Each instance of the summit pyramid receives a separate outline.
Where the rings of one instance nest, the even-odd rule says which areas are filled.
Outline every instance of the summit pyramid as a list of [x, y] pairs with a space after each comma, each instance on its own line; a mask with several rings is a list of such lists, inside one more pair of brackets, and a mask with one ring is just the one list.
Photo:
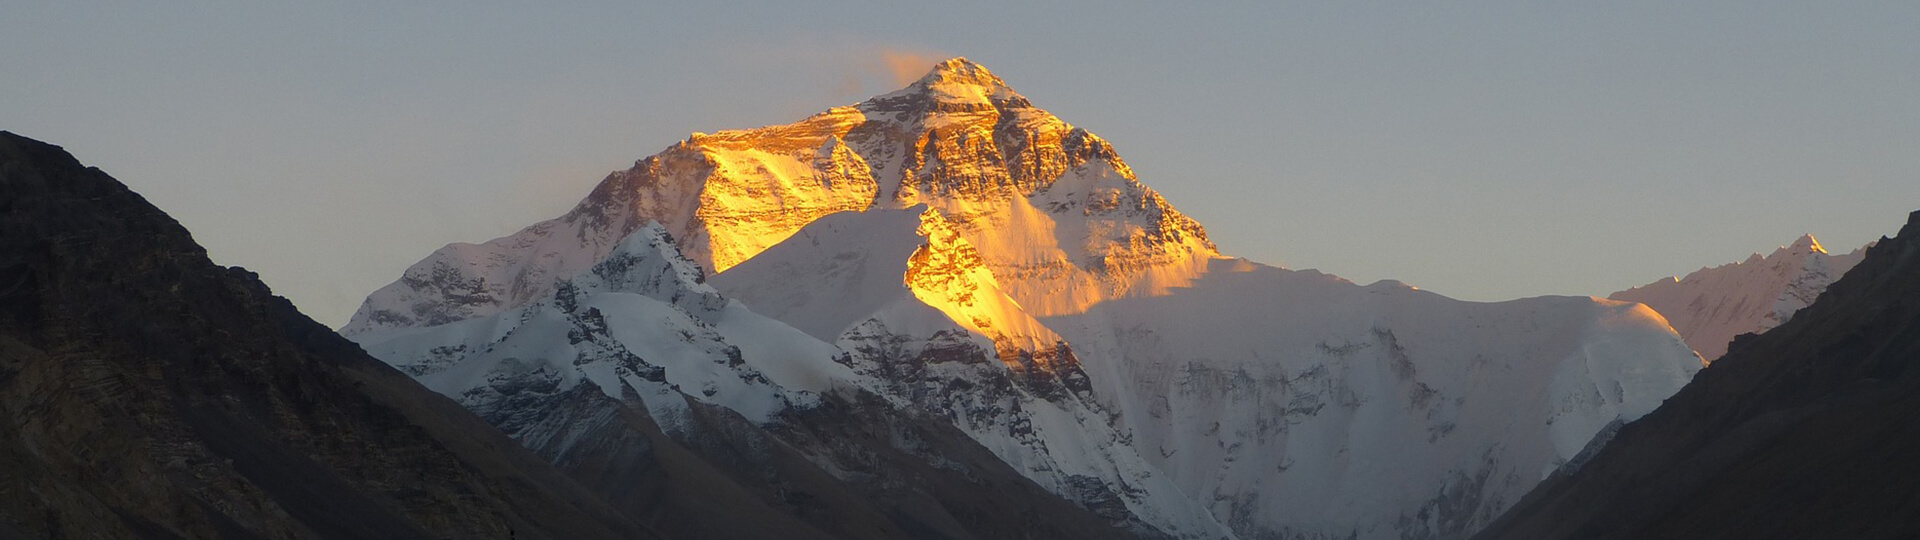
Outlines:
[[[1024, 479], [1115, 526], [1146, 538], [1460, 538], [1482, 526], [1538, 482], [1686, 384], [1702, 363], [1658, 314], [1642, 305], [1587, 297], [1542, 297], [1494, 303], [1463, 302], [1392, 282], [1362, 286], [1323, 272], [1279, 268], [1221, 254], [1200, 225], [1142, 182], [1107, 140], [1045, 112], [981, 65], [956, 57], [899, 90], [783, 125], [694, 135], [609, 176], [569, 213], [483, 244], [449, 244], [370, 296], [343, 332], [441, 392], [504, 422], [545, 411], [542, 432], [594, 433], [582, 426], [617, 414], [558, 400], [497, 398], [501, 388], [599, 387], [595, 405], [650, 419], [691, 448], [713, 448], [749, 425], [785, 454], [723, 454], [736, 465], [767, 472], [784, 455], [802, 456], [836, 479], [886, 493], [889, 470], [951, 470], [950, 449], [909, 434], [955, 431]], [[718, 309], [685, 309], [589, 276], [611, 255], [636, 268], [696, 267], [712, 273], [678, 280]], [[845, 422], [885, 430], [905, 419], [940, 423], [873, 440], [818, 436]], [[586, 439], [541, 437], [521, 441], [555, 460]], [[717, 427], [703, 411], [727, 411], [732, 427]], [[686, 263], [640, 264], [649, 255]], [[863, 461], [852, 454], [899, 458]]]

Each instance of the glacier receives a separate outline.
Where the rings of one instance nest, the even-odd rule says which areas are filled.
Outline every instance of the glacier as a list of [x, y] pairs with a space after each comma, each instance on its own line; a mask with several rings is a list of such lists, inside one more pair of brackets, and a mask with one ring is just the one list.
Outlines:
[[[568, 214], [482, 244], [449, 244], [370, 296], [342, 333], [532, 445], [552, 446], [556, 430], [512, 423], [546, 402], [506, 397], [591, 385], [668, 426], [685, 425], [689, 403], [724, 408], [759, 426], [778, 426], [817, 404], [856, 395], [880, 396], [882, 414], [928, 415], [946, 421], [1032, 482], [1144, 538], [1461, 538], [1473, 533], [1613, 427], [1644, 415], [1687, 382], [1704, 364], [1661, 315], [1641, 304], [1586, 297], [1545, 297], [1492, 303], [1464, 302], [1390, 281], [1362, 286], [1322, 272], [1275, 267], [1220, 254], [1201, 226], [1137, 179], [1111, 143], [1042, 111], [979, 64], [953, 58], [907, 88], [785, 125], [696, 135], [607, 178]], [[873, 474], [814, 452], [817, 463], [843, 479]]]

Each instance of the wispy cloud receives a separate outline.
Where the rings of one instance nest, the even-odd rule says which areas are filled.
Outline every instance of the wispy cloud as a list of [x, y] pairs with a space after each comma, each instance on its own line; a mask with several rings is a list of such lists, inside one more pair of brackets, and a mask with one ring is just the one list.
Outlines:
[[842, 97], [853, 97], [891, 91], [912, 83], [927, 73], [935, 63], [944, 60], [949, 56], [933, 52], [909, 49], [893, 46], [865, 47], [831, 56], [838, 59], [832, 62], [839, 71], [839, 83], [835, 90]]
[[894, 90], [913, 82], [929, 71], [934, 64], [954, 55], [918, 46], [831, 38], [812, 37], [778, 42], [751, 42], [730, 44], [737, 52], [729, 56], [744, 65], [775, 72], [798, 69], [808, 73], [820, 88], [831, 92], [841, 99], [863, 96]]
[[947, 58], [942, 55], [890, 48], [884, 48], [879, 51], [878, 63], [883, 67], [894, 86], [903, 86], [916, 80], [928, 72], [934, 64]]
[[899, 89], [923, 76], [939, 61], [955, 55], [913, 44], [884, 43], [841, 36], [807, 36], [765, 41], [749, 40], [725, 44], [726, 53], [722, 55], [728, 65], [708, 73], [708, 78], [726, 84], [729, 77], [738, 84], [762, 84], [775, 80], [781, 89], [774, 93], [762, 93], [758, 99], [773, 98], [778, 112], [760, 117], [776, 117], [811, 114], [832, 105], [846, 104]]

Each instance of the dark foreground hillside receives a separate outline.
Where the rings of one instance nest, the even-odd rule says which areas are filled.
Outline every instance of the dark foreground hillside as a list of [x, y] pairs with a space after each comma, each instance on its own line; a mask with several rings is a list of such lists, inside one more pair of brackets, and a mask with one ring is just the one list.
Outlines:
[[56, 147], [0, 131], [0, 419], [0, 538], [323, 538], [356, 539], [493, 538], [648, 538], [654, 536], [453, 402], [431, 393], [295, 310], [244, 269], [215, 266], [181, 226], [100, 170], [87, 168]]
[[[718, 407], [701, 408], [679, 439], [667, 436], [646, 415], [596, 391], [569, 392], [541, 410], [496, 420], [555, 424], [576, 443], [563, 452], [542, 447], [559, 469], [452, 401], [432, 392], [297, 311], [245, 269], [215, 266], [179, 224], [103, 172], [85, 167], [59, 148], [0, 131], [0, 417], [0, 535], [0, 540], [19, 538], [635, 539], [952, 538], [1114, 538], [1130, 536], [1094, 514], [1045, 491], [942, 420], [904, 415], [860, 397], [834, 398], [832, 406], [792, 416], [773, 432]], [[828, 474], [814, 459], [861, 467], [852, 480]]]
[[1790, 321], [1762, 335], [1737, 338], [1728, 353], [1655, 412], [1630, 425], [1578, 472], [1544, 482], [1477, 539], [1645, 538], [1920, 538], [1920, 212], [1915, 212], [1898, 235], [1868, 250], [1865, 260]]

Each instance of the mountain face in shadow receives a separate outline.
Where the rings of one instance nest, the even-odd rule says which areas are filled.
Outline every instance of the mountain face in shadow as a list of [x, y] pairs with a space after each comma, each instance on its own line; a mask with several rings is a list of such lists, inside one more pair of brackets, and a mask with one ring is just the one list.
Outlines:
[[1643, 303], [1659, 312], [1686, 341], [1709, 363], [1724, 355], [1733, 338], [1741, 334], [1760, 333], [1777, 326], [1811, 303], [1829, 286], [1857, 264], [1864, 255], [1866, 246], [1843, 254], [1830, 253], [1809, 233], [1763, 257], [1757, 252], [1745, 260], [1697, 270], [1682, 277], [1671, 277], [1610, 294], [1607, 299]]
[[[1134, 518], [1123, 505], [1083, 509], [1035, 484], [944, 418], [920, 412], [843, 382], [852, 375], [850, 355], [747, 309], [704, 283], [699, 267], [681, 255], [661, 226], [651, 225], [623, 240], [615, 251], [593, 270], [558, 284], [552, 296], [498, 315], [421, 330], [368, 348], [378, 357], [419, 359], [396, 367], [464, 406], [599, 493], [669, 536], [687, 538], [870, 539], [933, 538], [1115, 538], [1126, 534], [1109, 524]], [[892, 357], [894, 367], [956, 361], [987, 367], [990, 349], [955, 347], [944, 354]]]
[[[1364, 286], [1318, 271], [1285, 269], [1223, 256], [1200, 225], [1139, 178], [1111, 143], [1038, 107], [980, 64], [954, 57], [902, 89], [786, 124], [696, 134], [607, 177], [569, 212], [488, 242], [447, 244], [369, 296], [341, 334], [481, 416], [578, 477], [613, 478], [587, 457], [627, 452], [616, 417], [653, 425], [743, 483], [778, 486], [768, 503], [798, 511], [845, 499], [808, 487], [798, 499], [779, 471], [780, 453], [714, 453], [715, 448], [790, 449], [884, 508], [898, 498], [900, 471], [1012, 471], [1038, 486], [1115, 526], [1149, 538], [1458, 539], [1477, 531], [1610, 427], [1639, 418], [1685, 384], [1702, 364], [1664, 319], [1643, 305], [1581, 297], [1544, 297], [1492, 303], [1464, 302], [1388, 280]], [[950, 495], [982, 490], [935, 489], [919, 516], [897, 524], [968, 524], [967, 516], [1006, 516]], [[919, 443], [929, 438], [986, 449], [994, 459], [957, 459], [957, 446]], [[833, 423], [851, 414], [904, 422]], [[614, 441], [583, 455], [574, 447]]]
[[[899, 414], [868, 396], [835, 396], [773, 434], [723, 408], [690, 404], [671, 438], [640, 408], [629, 411], [596, 389], [545, 393], [503, 384], [506, 399], [540, 395], [551, 407], [509, 417], [482, 419], [302, 315], [245, 269], [215, 266], [182, 226], [107, 175], [81, 164], [57, 147], [0, 131], [0, 414], [11, 421], [0, 424], [0, 538], [336, 538], [340, 539], [543, 538], [1114, 538], [1128, 535], [1027, 480], [945, 422]], [[490, 420], [520, 430], [545, 430], [573, 443], [540, 446], [538, 456], [490, 425]], [[858, 483], [833, 477], [814, 460], [861, 464], [876, 475]], [[806, 456], [785, 441], [810, 441]]]
[[620, 514], [458, 405], [432, 393], [295, 310], [244, 269], [215, 266], [179, 224], [97, 168], [86, 168], [58, 147], [0, 131], [0, 418], [0, 538], [655, 538], [652, 532]]
[[1477, 539], [1628, 538], [1910, 538], [1920, 535], [1920, 447], [1920, 212], [1915, 212], [1896, 238], [1884, 239], [1868, 250], [1863, 261], [1809, 306], [1772, 331], [1735, 339], [1727, 354], [1654, 412], [1627, 426], [1583, 467], [1545, 482]]

